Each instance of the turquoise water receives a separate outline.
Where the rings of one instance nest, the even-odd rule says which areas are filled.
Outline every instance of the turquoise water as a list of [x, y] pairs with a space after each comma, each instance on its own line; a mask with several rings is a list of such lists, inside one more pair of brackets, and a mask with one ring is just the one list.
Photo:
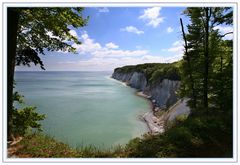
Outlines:
[[37, 106], [38, 113], [46, 114], [47, 118], [42, 122], [44, 133], [52, 136], [74, 147], [85, 145], [94, 145], [102, 148], [106, 148], [120, 144], [125, 144], [132, 138], [139, 136], [147, 131], [147, 127], [146, 124], [139, 120], [139, 116], [145, 112], [149, 111], [149, 103], [144, 99], [135, 95], [135, 90], [126, 86], [119, 82], [110, 78], [111, 72], [15, 72], [15, 78], [17, 85], [17, 89], [21, 94], [25, 96], [25, 101], [27, 105], [32, 105]]

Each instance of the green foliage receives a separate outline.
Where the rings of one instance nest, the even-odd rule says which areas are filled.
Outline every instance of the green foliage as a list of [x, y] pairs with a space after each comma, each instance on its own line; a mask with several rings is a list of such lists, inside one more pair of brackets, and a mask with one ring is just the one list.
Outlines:
[[129, 153], [129, 157], [193, 157], [232, 157], [232, 127], [230, 123], [228, 125], [225, 118], [219, 113], [213, 113], [208, 115], [191, 116], [185, 120], [179, 123], [173, 127], [167, 130], [164, 134], [160, 135], [153, 135], [145, 136], [144, 138], [130, 141], [127, 148], [127, 152]]
[[159, 67], [153, 72], [152, 73], [151, 77], [149, 81], [153, 83], [157, 83], [159, 80], [160, 82], [164, 79], [175, 80], [180, 80], [180, 76], [179, 73], [178, 68], [173, 65], [175, 64], [171, 65], [172, 64], [168, 65], [167, 65], [163, 67]]
[[[187, 26], [188, 32], [186, 35], [187, 43], [186, 47], [188, 52], [185, 52], [181, 67], [180, 65], [181, 83], [180, 96], [190, 98], [189, 104], [192, 109], [200, 109], [208, 111], [209, 108], [214, 108], [221, 111], [231, 111], [232, 109], [232, 86], [232, 40], [226, 40], [222, 37], [226, 35], [222, 35], [216, 27], [220, 25], [232, 25], [232, 8], [221, 8], [217, 7], [209, 8], [204, 7], [202, 8], [189, 7], [183, 12], [190, 18], [190, 22]], [[189, 75], [192, 74], [192, 80]]]
[[[38, 122], [45, 119], [45, 115], [42, 115], [36, 112], [36, 107], [29, 106], [19, 109], [18, 109], [13, 106], [12, 121], [13, 119], [12, 132], [14, 136], [23, 136], [32, 128], [38, 131], [41, 131], [41, 124]], [[24, 97], [18, 94], [20, 93], [16, 92], [13, 95], [13, 100], [18, 104], [22, 104], [24, 103], [23, 98]]]
[[41, 124], [37, 122], [45, 119], [45, 115], [41, 115], [36, 112], [36, 107], [33, 107], [29, 106], [22, 109], [15, 109], [13, 112], [13, 134], [22, 136], [26, 134], [29, 128], [33, 128], [39, 130], [37, 131], [42, 131], [41, 128]]
[[83, 8], [79, 7], [73, 8], [56, 8], [45, 7], [41, 8], [20, 8], [16, 9], [19, 14], [19, 23], [18, 27], [17, 46], [16, 61], [16, 65], [25, 65], [29, 66], [32, 61], [35, 65], [39, 64], [42, 69], [44, 69], [44, 65], [39, 56], [39, 54], [44, 54], [44, 50], [52, 51], [56, 51], [58, 50], [72, 52], [76, 53], [76, 48], [72, 47], [73, 43], [77, 44], [81, 44], [77, 37], [72, 34], [71, 31], [72, 28], [79, 28], [84, 26], [87, 24], [88, 18], [83, 18], [82, 12]]
[[126, 66], [120, 68], [116, 68], [114, 71], [114, 72], [123, 73], [128, 73], [139, 72], [144, 73], [146, 77], [148, 82], [153, 84], [159, 82], [160, 82], [164, 79], [176, 80], [180, 80], [180, 76], [178, 67], [180, 62], [176, 62], [174, 63], [149, 63], [136, 65]]

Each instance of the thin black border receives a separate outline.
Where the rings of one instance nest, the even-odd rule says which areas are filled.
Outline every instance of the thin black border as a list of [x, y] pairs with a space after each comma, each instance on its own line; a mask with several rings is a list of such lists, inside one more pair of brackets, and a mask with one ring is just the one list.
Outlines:
[[[188, 161], [182, 161], [178, 162], [170, 161], [164, 162], [166, 161], [147, 161], [147, 160], [143, 162], [141, 161], [110, 161], [112, 160], [106, 161], [101, 161], [103, 160], [95, 161], [90, 161], [92, 160], [86, 161], [78, 161], [74, 162], [68, 161], [61, 162], [63, 161], [46, 161], [44, 160], [40, 162], [30, 161], [22, 161], [18, 162], [10, 161], [5, 161], [4, 154], [4, 150], [2, 150], [2, 162], [5, 163], [237, 163], [238, 161], [238, 136], [237, 138], [238, 132], [238, 128], [237, 130], [238, 124], [238, 110], [237, 112], [238, 104], [238, 48], [237, 50], [238, 44], [238, 2], [221, 2], [215, 1], [217, 2], [205, 2], [210, 7], [215, 4], [228, 4], [225, 6], [228, 6], [235, 7], [236, 17], [237, 18], [233, 20], [236, 25], [236, 38], [236, 48], [234, 48], [236, 55], [236, 71], [235, 76], [233, 73], [233, 77], [236, 76], [236, 99], [235, 103], [236, 109], [236, 118], [235, 116], [236, 124], [236, 136], [235, 134], [236, 140], [236, 159], [235, 161], [227, 162], [215, 161], [217, 162], [193, 161], [194, 162]], [[78, 4], [89, 5], [94, 4], [98, 5], [102, 4], [106, 4], [106, 7], [108, 7], [108, 4], [120, 5], [123, 4], [131, 5], [138, 4], [145, 5], [143, 6], [130, 6], [133, 7], [146, 7], [154, 5], [158, 5], [166, 3], [169, 4], [203, 4], [204, 2], [161, 2], [118, 2], [120, 1], [113, 2], [115, 1], [109, 2], [51, 2], [41, 1], [39, 2], [2, 2], [2, 17], [4, 18], [4, 6], [8, 4], [17, 4], [15, 3], [23, 4], [60, 4], [67, 4], [71, 3], [74, 7], [74, 4]], [[3, 88], [2, 94], [4, 94], [4, 87], [5, 83], [4, 78], [4, 71], [5, 73], [4, 64], [5, 60], [4, 51], [5, 47], [4, 46], [4, 37], [2, 37], [2, 75], [2, 90]], [[2, 131], [2, 135], [6, 134], [6, 130], [4, 133], [4, 127], [6, 123], [3, 122], [4, 120], [4, 95], [2, 95]], [[2, 21], [2, 36], [4, 35], [4, 20], [3, 18]], [[91, 158], [60, 158], [63, 159], [93, 159]], [[56, 158], [30, 158], [33, 159], [58, 159]], [[6, 145], [4, 142], [4, 138], [2, 138], [2, 147], [5, 147]], [[166, 7], [183, 7], [181, 6], [163, 6]], [[146, 159], [162, 159], [160, 158], [143, 158]], [[110, 6], [113, 7], [126, 7], [124, 6]], [[215, 159], [213, 158], [202, 158], [205, 159]], [[227, 159], [225, 158], [214, 158], [217, 159]], [[135, 158], [126, 158], [129, 159], [137, 159]], [[234, 80], [233, 82], [233, 90], [234, 88]], [[192, 5], [186, 5], [188, 7]], [[233, 160], [234, 158], [234, 154], [232, 158]], [[103, 158], [97, 158], [100, 159], [105, 159]], [[85, 6], [88, 7], [92, 7], [90, 6]], [[186, 159], [190, 159], [188, 158], [183, 158]], [[194, 158], [189, 158], [192, 159], [196, 159]], [[200, 158], [195, 158], [198, 159], [202, 159]], [[233, 96], [234, 98], [234, 94], [233, 92]], [[234, 149], [233, 147], [233, 151], [234, 153]], [[109, 159], [113, 159], [115, 158], [111, 158]], [[178, 158], [176, 159], [180, 159], [182, 158]], [[234, 108], [234, 103], [233, 106]], [[125, 158], [120, 158], [123, 159]], [[173, 159], [175, 158], [170, 158]]]

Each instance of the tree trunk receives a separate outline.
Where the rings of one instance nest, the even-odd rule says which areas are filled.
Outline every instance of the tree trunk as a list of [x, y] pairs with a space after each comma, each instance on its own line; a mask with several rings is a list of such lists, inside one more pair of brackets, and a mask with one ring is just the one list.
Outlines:
[[221, 54], [220, 69], [220, 81], [221, 85], [219, 86], [221, 86], [220, 93], [220, 111], [223, 111], [224, 95], [225, 87], [224, 86], [224, 82], [223, 75], [224, 77], [223, 72], [223, 61], [222, 52]]
[[10, 139], [12, 134], [12, 122], [13, 100], [13, 85], [14, 77], [15, 63], [17, 39], [17, 32], [18, 26], [19, 14], [16, 8], [8, 8], [7, 11], [7, 66], [7, 91], [7, 135], [8, 139]]
[[206, 20], [204, 24], [205, 32], [205, 44], [204, 49], [205, 47], [204, 52], [204, 74], [203, 91], [203, 97], [204, 107], [207, 111], [208, 109], [208, 78], [209, 62], [209, 22], [210, 18], [209, 9], [207, 6], [205, 9], [204, 7], [206, 18]]
[[190, 78], [191, 86], [192, 94], [193, 104], [193, 108], [196, 108], [196, 97], [194, 85], [194, 79], [193, 81], [192, 71], [190, 59], [188, 52], [188, 47], [186, 38], [183, 24], [182, 20], [180, 17], [181, 29], [182, 27], [183, 38], [185, 42], [185, 51], [187, 59], [188, 67]]

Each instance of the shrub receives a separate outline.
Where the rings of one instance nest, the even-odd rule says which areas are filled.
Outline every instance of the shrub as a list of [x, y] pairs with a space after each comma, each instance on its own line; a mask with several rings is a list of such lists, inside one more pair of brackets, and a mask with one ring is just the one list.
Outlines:
[[[28, 130], [32, 129], [32, 128], [38, 131], [41, 131], [41, 124], [38, 122], [45, 119], [45, 115], [42, 115], [36, 112], [36, 107], [30, 106], [18, 109], [13, 106], [12, 121], [13, 119], [12, 128], [12, 132], [14, 136], [23, 136], [26, 134]], [[13, 98], [14, 102], [20, 105], [23, 105], [24, 103], [23, 98], [22, 94], [21, 96], [18, 92], [16, 92], [13, 94]]]

